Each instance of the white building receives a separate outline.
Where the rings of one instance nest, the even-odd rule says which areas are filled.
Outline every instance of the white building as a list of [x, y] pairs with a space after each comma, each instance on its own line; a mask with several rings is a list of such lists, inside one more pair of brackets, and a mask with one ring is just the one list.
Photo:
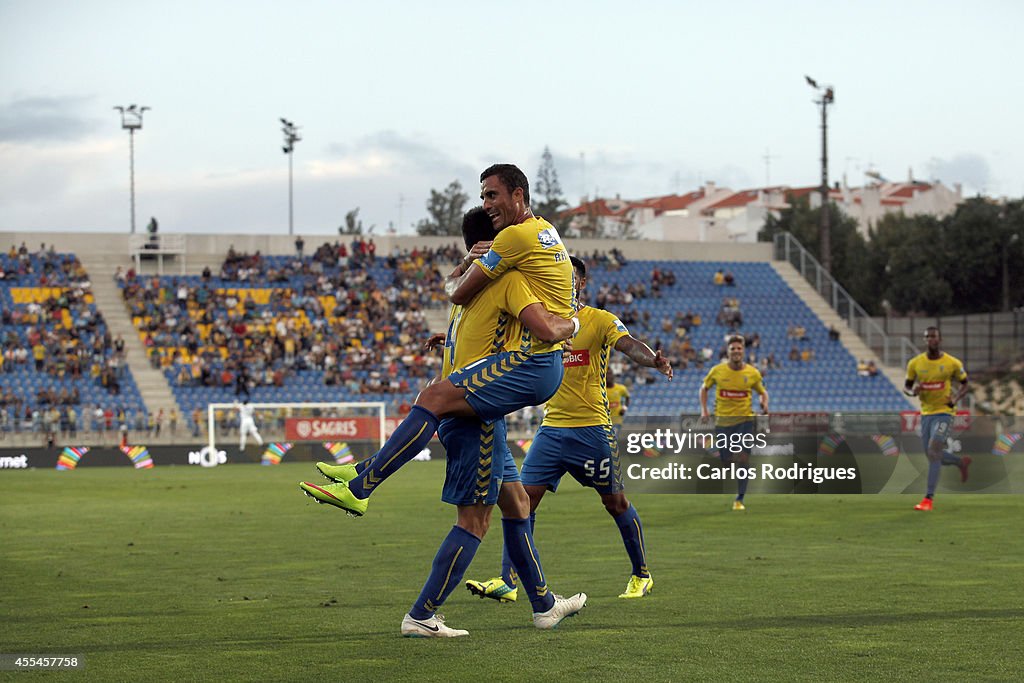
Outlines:
[[[641, 238], [660, 241], [755, 242], [768, 214], [788, 208], [790, 201], [807, 195], [812, 209], [821, 205], [818, 187], [793, 188], [782, 186], [733, 191], [710, 182], [700, 189], [683, 195], [669, 195], [638, 200], [600, 199], [585, 202], [561, 215], [562, 223], [570, 235], [591, 236], [596, 233], [614, 238], [633, 233]], [[837, 185], [829, 194], [831, 200], [857, 221], [861, 232], [866, 238], [869, 227], [887, 213], [901, 212], [909, 216], [927, 214], [943, 217], [952, 213], [962, 200], [960, 185], [950, 189], [938, 182], [932, 183], [911, 180], [895, 183], [879, 179], [876, 183], [857, 188]]]

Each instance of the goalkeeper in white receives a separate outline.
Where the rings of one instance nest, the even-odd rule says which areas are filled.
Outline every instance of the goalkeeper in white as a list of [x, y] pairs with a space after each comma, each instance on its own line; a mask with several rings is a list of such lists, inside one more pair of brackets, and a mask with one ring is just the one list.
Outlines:
[[258, 445], [263, 446], [263, 441], [258, 430], [253, 415], [254, 409], [246, 399], [242, 404], [236, 404], [239, 414], [239, 428], [240, 442], [239, 449], [244, 452], [246, 445], [247, 435], [251, 434], [256, 441]]

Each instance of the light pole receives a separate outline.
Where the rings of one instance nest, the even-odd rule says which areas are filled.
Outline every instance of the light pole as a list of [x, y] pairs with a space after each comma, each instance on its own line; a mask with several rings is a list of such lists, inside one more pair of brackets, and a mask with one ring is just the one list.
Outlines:
[[820, 99], [813, 101], [821, 106], [822, 149], [821, 158], [821, 212], [819, 230], [819, 258], [825, 270], [831, 272], [830, 224], [829, 205], [829, 196], [827, 154], [827, 107], [834, 102], [834, 88], [830, 85], [819, 86], [817, 82], [809, 76], [804, 75], [807, 83], [818, 91]]
[[283, 118], [280, 118], [284, 140], [283, 152], [288, 155], [289, 167], [289, 235], [294, 234], [293, 215], [293, 167], [292, 162], [295, 143], [302, 140], [298, 133], [298, 127], [293, 123]]
[[132, 235], [136, 232], [135, 190], [134, 177], [134, 132], [142, 128], [144, 112], [151, 108], [147, 106], [138, 107], [133, 104], [126, 108], [121, 106], [115, 106], [114, 109], [120, 112], [123, 129], [128, 130], [130, 142], [130, 196], [131, 230]]

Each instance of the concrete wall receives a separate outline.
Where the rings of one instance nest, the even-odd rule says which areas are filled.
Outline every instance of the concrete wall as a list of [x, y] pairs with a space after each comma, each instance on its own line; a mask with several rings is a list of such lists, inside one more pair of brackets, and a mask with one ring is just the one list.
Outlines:
[[[567, 239], [566, 244], [571, 252], [607, 251], [616, 246], [630, 259], [661, 260], [766, 262], [771, 260], [772, 248], [770, 243], [739, 244], [735, 243], [676, 242], [636, 240]], [[32, 252], [38, 250], [41, 242], [55, 244], [58, 251], [95, 254], [100, 253], [110, 254], [115, 263], [129, 262], [129, 235], [112, 233], [66, 232], [40, 233], [0, 232], [0, 249], [6, 252], [12, 244], [16, 246], [24, 242]], [[237, 251], [252, 253], [258, 250], [265, 255], [294, 254], [294, 237], [283, 235], [185, 234], [187, 261], [194, 257], [223, 256], [232, 245]], [[435, 247], [454, 243], [461, 244], [461, 238], [446, 237], [388, 236], [373, 236], [378, 255], [385, 255], [395, 247], [404, 248], [419, 246]], [[304, 235], [306, 253], [310, 253], [323, 243], [339, 240], [351, 241], [351, 237], [332, 235]]]

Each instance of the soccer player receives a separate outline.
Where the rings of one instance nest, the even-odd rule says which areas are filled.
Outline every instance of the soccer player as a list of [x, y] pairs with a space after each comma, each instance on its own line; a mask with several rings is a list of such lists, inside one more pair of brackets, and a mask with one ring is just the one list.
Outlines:
[[[400, 627], [406, 637], [456, 637], [468, 635], [468, 631], [449, 628], [435, 612], [460, 582], [489, 526], [491, 513], [496, 502], [502, 508], [504, 539], [529, 588], [535, 626], [544, 629], [553, 628], [563, 619], [578, 612], [585, 604], [587, 595], [580, 593], [565, 599], [549, 591], [529, 524], [529, 503], [507, 444], [504, 417], [487, 424], [475, 417], [441, 419], [438, 433], [447, 454], [446, 476], [441, 500], [458, 507], [457, 522], [440, 546], [425, 585]], [[522, 274], [514, 270], [487, 287], [466, 306], [452, 305], [447, 334], [433, 336], [427, 343], [428, 349], [444, 342], [442, 377], [449, 377], [458, 368], [472, 366], [511, 344], [518, 348], [528, 333], [545, 340], [573, 332], [573, 323], [546, 312], [526, 284]], [[470, 211], [464, 219], [463, 230], [468, 249], [482, 237], [489, 239], [494, 235], [490, 219], [482, 209]], [[352, 480], [372, 466], [372, 458], [355, 466], [316, 465], [323, 475], [335, 481]]]
[[[967, 374], [960, 360], [942, 351], [940, 330], [933, 326], [925, 330], [926, 352], [912, 358], [908, 363], [904, 392], [907, 396], [919, 396], [921, 408], [921, 431], [922, 441], [929, 463], [926, 497], [913, 508], [920, 511], [932, 511], [934, 494], [942, 465], [951, 465], [959, 467], [962, 482], [967, 481], [969, 464], [973, 461], [970, 456], [958, 457], [949, 452], [946, 448], [956, 404], [968, 391]], [[951, 383], [954, 379], [960, 383], [959, 389], [953, 394]]]
[[262, 446], [263, 442], [258, 430], [253, 416], [254, 408], [250, 405], [248, 400], [244, 400], [241, 404], [236, 403], [239, 414], [239, 427], [240, 443], [239, 447], [240, 451], [244, 451], [246, 446], [247, 435], [251, 434], [259, 445]]
[[[719, 448], [719, 456], [723, 463], [732, 463], [734, 454], [741, 465], [746, 465], [749, 461], [752, 438], [755, 422], [752, 407], [752, 392], [758, 392], [761, 412], [768, 415], [768, 394], [759, 371], [752, 365], [745, 362], [745, 339], [739, 335], [733, 335], [727, 341], [727, 360], [712, 367], [703, 381], [699, 394], [702, 421], [709, 420], [708, 400], [709, 388], [716, 386], [715, 414], [716, 418], [716, 442], [726, 441], [726, 446]], [[738, 493], [732, 507], [735, 512], [745, 510], [744, 499], [748, 483], [746, 477], [739, 477], [738, 482]]]
[[628, 389], [625, 385], [616, 383], [614, 374], [610, 368], [607, 370], [606, 387], [606, 391], [608, 400], [610, 419], [616, 436], [619, 434], [628, 408], [630, 396]]
[[[624, 494], [606, 380], [611, 374], [607, 369], [611, 349], [617, 349], [639, 365], [655, 368], [671, 380], [674, 372], [667, 359], [633, 336], [611, 312], [581, 305], [576, 312], [581, 322], [581, 331], [573, 341], [573, 348], [564, 354], [565, 375], [558, 391], [546, 405], [544, 420], [530, 447], [523, 465], [522, 480], [529, 498], [531, 525], [535, 520], [535, 513], [546, 491], [556, 491], [562, 477], [568, 472], [582, 485], [594, 488], [619, 530], [632, 565], [632, 575], [621, 598], [640, 598], [652, 591], [653, 581], [647, 566], [642, 525], [637, 512]], [[484, 582], [467, 581], [467, 588], [475, 594], [504, 602], [516, 601], [520, 582], [513, 567], [518, 565], [504, 552], [501, 576]], [[586, 285], [586, 267], [581, 259], [570, 257], [575, 270], [577, 299]]]
[[[491, 245], [476, 247], [453, 272], [444, 286], [453, 304], [466, 305], [491, 282], [514, 270], [520, 273], [547, 312], [572, 323], [573, 327], [558, 337], [540, 338], [528, 329], [522, 333], [519, 350], [505, 351], [495, 345], [494, 353], [426, 387], [417, 397], [413, 408], [365, 469], [352, 479], [321, 487], [302, 482], [299, 487], [308, 495], [360, 517], [366, 511], [369, 497], [380, 483], [404, 465], [430, 441], [442, 418], [475, 417], [488, 424], [526, 406], [542, 404], [552, 397], [562, 381], [562, 341], [579, 329], [579, 320], [574, 317], [572, 271], [567, 252], [554, 226], [533, 214], [529, 205], [529, 184], [524, 174], [514, 165], [500, 164], [487, 168], [480, 176], [482, 205], [498, 234]], [[488, 321], [462, 320], [458, 333]]]

